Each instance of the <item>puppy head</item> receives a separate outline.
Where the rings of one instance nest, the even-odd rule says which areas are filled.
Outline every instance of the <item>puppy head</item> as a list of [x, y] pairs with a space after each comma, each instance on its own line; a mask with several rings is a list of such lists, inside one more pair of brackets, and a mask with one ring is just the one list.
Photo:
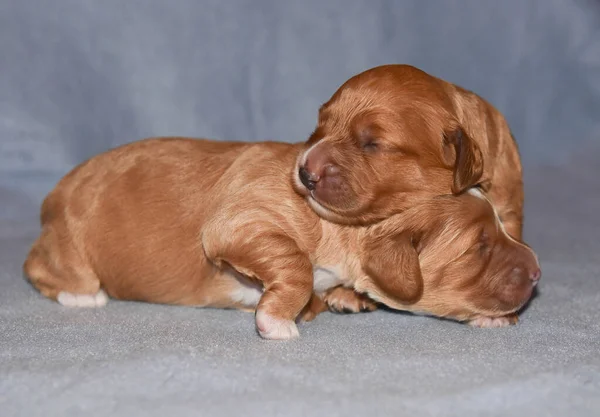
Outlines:
[[483, 166], [481, 152], [472, 139], [466, 134], [457, 121], [447, 84], [413, 67], [401, 65], [393, 65], [374, 68], [351, 78], [320, 109], [317, 127], [299, 154], [294, 172], [294, 183], [297, 191], [306, 196], [313, 209], [322, 217], [335, 222], [350, 224], [366, 224], [381, 220], [410, 206], [413, 200], [421, 197], [460, 192], [478, 182], [482, 176]]
[[541, 274], [537, 256], [528, 246], [511, 238], [505, 231], [492, 205], [482, 192], [475, 188], [459, 196], [443, 196], [430, 199], [417, 206], [367, 229], [362, 239], [361, 262], [365, 276], [355, 284], [356, 289], [393, 308], [425, 312], [442, 317], [467, 320], [481, 316], [498, 317], [517, 311], [529, 300]]

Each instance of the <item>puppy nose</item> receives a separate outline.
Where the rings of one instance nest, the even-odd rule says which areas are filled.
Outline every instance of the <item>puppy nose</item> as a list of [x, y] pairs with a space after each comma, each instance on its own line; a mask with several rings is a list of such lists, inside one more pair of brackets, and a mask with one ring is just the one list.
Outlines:
[[311, 191], [315, 189], [316, 185], [320, 178], [318, 175], [310, 172], [303, 166], [304, 167], [300, 167], [299, 172], [299, 176], [302, 183], [307, 189]]
[[540, 268], [536, 268], [530, 275], [530, 279], [535, 282], [539, 281], [539, 280], [541, 277], [541, 270]]

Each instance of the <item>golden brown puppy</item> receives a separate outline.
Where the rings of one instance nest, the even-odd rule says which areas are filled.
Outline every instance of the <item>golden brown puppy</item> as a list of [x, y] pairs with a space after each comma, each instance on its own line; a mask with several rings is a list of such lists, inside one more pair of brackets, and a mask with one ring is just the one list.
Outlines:
[[364, 235], [360, 239], [361, 267], [364, 272], [363, 276], [352, 282], [351, 286], [357, 291], [366, 293], [372, 298], [392, 308], [425, 313], [466, 321], [480, 327], [498, 327], [516, 322], [517, 318], [515, 314], [530, 297], [541, 276], [541, 272], [537, 257], [529, 247], [511, 237], [506, 231], [494, 207], [480, 189], [474, 188], [459, 196], [441, 196], [424, 201], [400, 214], [365, 229]]
[[368, 70], [353, 77], [343, 84], [320, 109], [317, 127], [297, 159], [296, 189], [307, 198], [312, 208], [323, 218], [343, 224], [367, 224], [381, 220], [412, 206], [415, 201], [425, 196], [459, 193], [479, 183], [484, 188], [496, 207], [507, 230], [514, 238], [521, 239], [523, 196], [521, 165], [517, 147], [504, 118], [493, 106], [475, 94], [407, 65], [387, 65]]
[[491, 320], [517, 310], [529, 297], [540, 270], [532, 250], [508, 237], [483, 194], [438, 198], [367, 229], [333, 224], [318, 217], [292, 188], [291, 179], [300, 145], [277, 143], [228, 143], [175, 138], [145, 140], [117, 148], [88, 160], [64, 177], [44, 201], [41, 214], [42, 230], [23, 267], [28, 278], [44, 295], [68, 306], [104, 306], [107, 295], [124, 300], [256, 310], [256, 326], [263, 338], [286, 339], [299, 335], [295, 320], [302, 312], [308, 320], [320, 310], [311, 303], [304, 312], [313, 292], [321, 296], [340, 284], [355, 289], [395, 308], [426, 311], [463, 320]]

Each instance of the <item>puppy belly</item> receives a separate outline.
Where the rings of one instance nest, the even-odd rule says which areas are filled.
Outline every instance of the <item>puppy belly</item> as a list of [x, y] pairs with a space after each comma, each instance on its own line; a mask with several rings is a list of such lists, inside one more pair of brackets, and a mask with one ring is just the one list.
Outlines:
[[264, 289], [261, 285], [243, 277], [235, 273], [228, 273], [232, 285], [228, 292], [228, 296], [233, 306], [241, 310], [254, 311], [260, 300], [263, 294]]
[[228, 271], [217, 271], [214, 273], [200, 278], [175, 281], [162, 281], [160, 286], [155, 280], [144, 283], [138, 282], [134, 287], [122, 288], [107, 288], [107, 292], [111, 297], [122, 300], [142, 301], [151, 303], [215, 308], [236, 309], [248, 311], [254, 311], [259, 302], [263, 292], [262, 286], [234, 272]]
[[313, 265], [314, 286], [314, 290], [316, 294], [321, 294], [332, 288], [342, 284], [341, 275], [341, 266], [327, 266]]
[[203, 289], [197, 298], [198, 303], [186, 303], [192, 304], [196, 307], [206, 307], [215, 308], [236, 309], [249, 312], [254, 312], [263, 294], [264, 289], [261, 284], [244, 276], [233, 270], [227, 269], [216, 273], [205, 285]]

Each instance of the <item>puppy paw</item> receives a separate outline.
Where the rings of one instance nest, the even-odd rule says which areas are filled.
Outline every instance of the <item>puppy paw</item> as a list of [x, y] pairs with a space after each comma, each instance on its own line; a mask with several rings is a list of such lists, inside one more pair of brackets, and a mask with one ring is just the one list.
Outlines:
[[316, 316], [323, 312], [329, 310], [326, 304], [320, 297], [315, 294], [313, 294], [309, 302], [302, 311], [298, 317], [297, 322], [302, 321], [306, 322], [314, 320]]
[[262, 338], [272, 340], [288, 340], [300, 337], [299, 336], [299, 332], [296, 324], [293, 320], [278, 319], [273, 317], [261, 310], [257, 310], [255, 317], [256, 327], [258, 332]]
[[479, 317], [468, 322], [470, 326], [482, 328], [499, 328], [517, 324], [518, 322], [518, 314], [512, 314], [507, 316], [499, 317]]
[[66, 307], [70, 307], [93, 308], [102, 307], [106, 305], [108, 301], [108, 296], [102, 289], [95, 294], [75, 294], [63, 291], [60, 292], [57, 297], [57, 301], [62, 305]]
[[330, 310], [337, 313], [356, 313], [375, 310], [377, 307], [376, 303], [364, 295], [358, 293], [351, 289], [342, 287], [337, 287], [328, 292], [325, 296], [324, 299]]

